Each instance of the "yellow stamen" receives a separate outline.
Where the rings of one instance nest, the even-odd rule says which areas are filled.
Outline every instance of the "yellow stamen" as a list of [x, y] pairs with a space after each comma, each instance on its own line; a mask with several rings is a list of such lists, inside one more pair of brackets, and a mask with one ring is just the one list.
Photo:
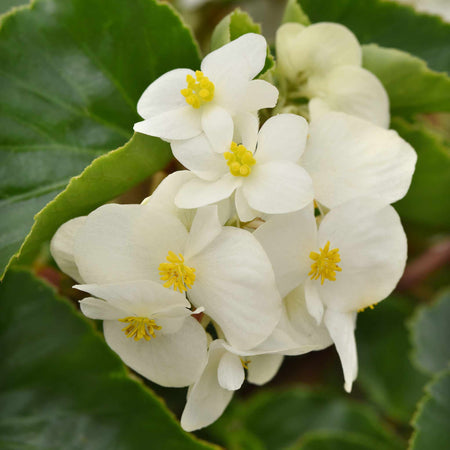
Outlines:
[[138, 341], [143, 338], [148, 342], [152, 337], [155, 338], [155, 330], [160, 330], [162, 327], [156, 324], [155, 320], [143, 317], [130, 316], [119, 320], [118, 318], [119, 322], [130, 323], [126, 327], [121, 330], [125, 333], [127, 338], [134, 338], [135, 341]]
[[375, 304], [371, 304], [373, 305], [370, 305], [367, 307], [362, 308], [358, 310], [358, 313], [362, 312], [366, 310], [368, 308], [372, 310], [374, 309]]
[[189, 74], [186, 76], [187, 88], [182, 89], [180, 92], [184, 96], [187, 103], [196, 109], [200, 108], [202, 104], [209, 102], [214, 98], [214, 91], [215, 87], [213, 83], [200, 71], [195, 71], [196, 78]]
[[308, 275], [314, 280], [321, 278], [321, 285], [327, 279], [331, 281], [336, 281], [336, 272], [339, 272], [343, 270], [336, 265], [341, 261], [338, 248], [329, 250], [330, 242], [328, 241], [324, 248], [320, 248], [320, 254], [315, 252], [310, 252], [310, 258], [314, 261], [311, 266], [311, 270]]
[[195, 268], [189, 267], [184, 264], [184, 258], [181, 252], [178, 256], [173, 252], [169, 250], [167, 258], [168, 263], [161, 263], [159, 266], [160, 280], [166, 281], [163, 286], [169, 288], [173, 286], [174, 290], [177, 290], [182, 293], [193, 286], [196, 277], [195, 272]]
[[230, 151], [226, 152], [223, 154], [226, 160], [231, 174], [235, 176], [240, 176], [247, 177], [251, 172], [251, 167], [257, 162], [254, 158], [252, 153], [245, 148], [245, 146], [236, 144], [235, 141], [231, 143]]
[[251, 362], [252, 361], [248, 359], [244, 359], [240, 358], [241, 363], [243, 368], [247, 370], [248, 370], [248, 366]]

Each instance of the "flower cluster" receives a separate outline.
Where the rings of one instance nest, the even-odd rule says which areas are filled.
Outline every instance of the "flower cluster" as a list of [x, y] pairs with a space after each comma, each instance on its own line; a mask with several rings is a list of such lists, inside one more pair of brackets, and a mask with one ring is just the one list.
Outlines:
[[[170, 141], [174, 156], [186, 169], [167, 176], [151, 196], [139, 205], [108, 204], [62, 225], [52, 240], [51, 251], [60, 268], [79, 283], [76, 288], [91, 295], [80, 302], [83, 314], [103, 321], [105, 340], [130, 368], [157, 384], [172, 387], [189, 386], [186, 405], [180, 423], [189, 432], [215, 422], [245, 380], [261, 386], [277, 373], [284, 355], [298, 355], [335, 345], [342, 364], [347, 392], [357, 375], [357, 355], [354, 334], [357, 313], [389, 296], [405, 268], [407, 241], [398, 216], [390, 204], [406, 195], [416, 163], [415, 151], [392, 130], [388, 130], [389, 116], [388, 97], [376, 77], [361, 67], [361, 48], [352, 33], [340, 25], [324, 23], [305, 27], [288, 23], [279, 29], [276, 42], [278, 67], [274, 79], [277, 85], [256, 78], [263, 68], [267, 50], [263, 36], [248, 33], [204, 57], [200, 70], [177, 69], [164, 74], [149, 86], [138, 103], [138, 112], [145, 120], [136, 124], [134, 130]], [[272, 114], [261, 127], [258, 111], [263, 108]]]

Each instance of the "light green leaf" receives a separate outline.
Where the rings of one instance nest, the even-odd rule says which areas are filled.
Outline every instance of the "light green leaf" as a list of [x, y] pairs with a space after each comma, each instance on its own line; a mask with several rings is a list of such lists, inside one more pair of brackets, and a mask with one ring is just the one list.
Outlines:
[[290, 22], [299, 23], [306, 26], [310, 24], [310, 20], [301, 8], [296, 0], [288, 0], [284, 13], [282, 20], [282, 23], [286, 23]]
[[383, 48], [376, 45], [364, 45], [363, 50], [363, 66], [377, 76], [383, 84], [389, 95], [391, 110], [392, 115], [410, 115], [420, 113], [450, 111], [450, 78], [444, 73], [435, 72], [429, 69], [424, 61], [405, 52], [399, 50]]
[[449, 420], [450, 414], [450, 371], [447, 370], [436, 376], [426, 388], [426, 394], [422, 401], [413, 420], [413, 424], [415, 431], [410, 444], [410, 450], [448, 450], [450, 446]]
[[21, 5], [25, 5], [29, 2], [26, 0], [3, 0], [0, 4], [0, 14], [3, 14], [7, 12], [13, 8], [23, 6]]
[[410, 143], [417, 152], [418, 160], [410, 188], [405, 198], [395, 204], [395, 207], [403, 219], [418, 225], [446, 230], [450, 225], [450, 152], [448, 147], [441, 136], [429, 130], [419, 123], [412, 124], [400, 119], [394, 119], [391, 125], [404, 139]]
[[202, 450], [213, 447], [195, 440], [182, 430], [160, 400], [135, 377], [130, 378], [118, 357], [108, 348], [103, 339], [86, 320], [67, 301], [56, 296], [51, 288], [24, 271], [9, 271], [0, 288], [0, 346], [2, 353], [0, 364], [1, 379], [0, 391], [0, 447], [4, 450], [22, 449], [45, 450], [109, 450], [114, 449], [133, 450], [139, 448]]
[[440, 17], [417, 13], [411, 6], [403, 5], [393, 1], [377, 0], [298, 0], [299, 5], [313, 23], [326, 21], [341, 23], [351, 29], [357, 36], [361, 44], [375, 43], [388, 48], [397, 48], [413, 54], [425, 60], [433, 70], [450, 72], [450, 54], [448, 47], [450, 40], [450, 24], [444, 22]]
[[[261, 34], [261, 26], [255, 23], [247, 13], [238, 8], [231, 13], [224, 17], [214, 30], [211, 39], [211, 51], [215, 50], [245, 34], [252, 33]], [[274, 61], [269, 49], [269, 47], [264, 67], [261, 72], [262, 75], [274, 66]]]
[[35, 0], [30, 6], [2, 16], [0, 28], [0, 133], [2, 137], [0, 149], [0, 227], [3, 236], [0, 242], [0, 272], [18, 248], [32, 224], [32, 218], [45, 204], [66, 186], [72, 176], [79, 174], [94, 158], [125, 143], [131, 138], [133, 123], [139, 120], [135, 104], [145, 88], [156, 78], [169, 70], [179, 67], [199, 67], [199, 58], [197, 48], [189, 31], [170, 7], [153, 0], [135, 0], [132, 4], [119, 0], [75, 0]]
[[450, 294], [450, 290], [446, 290], [432, 305], [428, 305], [419, 309], [409, 324], [414, 350], [413, 357], [418, 366], [428, 373], [433, 374], [448, 368], [450, 363]]
[[414, 412], [416, 403], [420, 399], [423, 386], [428, 378], [413, 366], [409, 357], [411, 350], [405, 321], [412, 311], [412, 305], [405, 300], [395, 297], [390, 297], [378, 305], [372, 310], [367, 310], [359, 314], [356, 331], [356, 339], [358, 350], [359, 369], [358, 373], [357, 384], [384, 413], [394, 420], [407, 423]]

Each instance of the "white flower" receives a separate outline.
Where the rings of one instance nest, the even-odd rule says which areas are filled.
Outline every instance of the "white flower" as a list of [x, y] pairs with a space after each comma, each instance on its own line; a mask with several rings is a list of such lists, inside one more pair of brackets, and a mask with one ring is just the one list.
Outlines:
[[275, 354], [242, 357], [228, 350], [225, 342], [221, 340], [215, 340], [209, 345], [208, 362], [200, 378], [189, 388], [186, 405], [181, 418], [181, 425], [185, 431], [192, 431], [209, 425], [219, 418], [232, 398], [234, 391], [239, 390], [245, 379], [245, 368], [247, 372], [247, 379], [250, 383], [261, 385], [266, 383], [274, 377], [282, 362], [283, 356]]
[[262, 244], [274, 266], [278, 285], [282, 293], [302, 283], [305, 287], [305, 298], [308, 311], [319, 323], [323, 322], [335, 344], [343, 366], [346, 390], [349, 391], [357, 373], [357, 358], [354, 334], [355, 318], [358, 311], [379, 302], [388, 296], [395, 287], [403, 272], [407, 253], [406, 237], [397, 214], [393, 208], [373, 199], [362, 198], [351, 201], [332, 210], [326, 215], [317, 229], [312, 207], [306, 208], [302, 211], [282, 216], [274, 216], [253, 233]]
[[204, 329], [191, 315], [190, 304], [182, 294], [166, 289], [158, 284], [150, 281], [131, 281], [133, 282], [101, 285], [76, 285], [77, 289], [87, 292], [97, 298], [89, 297], [80, 302], [81, 310], [87, 317], [102, 320], [106, 342], [121, 358], [132, 369], [154, 382], [166, 387], [180, 387], [192, 384], [201, 375], [207, 360], [207, 338]]
[[[279, 319], [281, 312], [281, 301], [276, 287], [272, 268], [267, 256], [256, 239], [247, 231], [230, 227], [222, 227], [217, 216], [217, 206], [209, 206], [198, 211], [189, 233], [177, 217], [156, 211], [149, 205], [123, 205], [109, 204], [99, 208], [83, 219], [69, 222], [61, 227], [53, 238], [52, 253], [58, 264], [62, 261], [69, 267], [68, 260], [72, 260], [71, 267], [76, 267], [80, 282], [91, 284], [102, 284], [146, 280], [158, 282], [167, 288], [185, 292], [193, 305], [205, 308], [205, 312], [221, 327], [228, 341], [236, 347], [246, 349], [256, 346], [270, 335]], [[79, 228], [71, 234], [66, 230], [72, 227]], [[74, 240], [67, 239], [71, 235]]]
[[256, 113], [259, 109], [275, 106], [278, 96], [278, 91], [273, 85], [262, 80], [253, 80], [263, 68], [266, 56], [266, 41], [262, 36], [250, 33], [240, 37], [207, 55], [202, 62], [200, 71], [195, 72], [189, 69], [175, 69], [161, 76], [148, 87], [138, 102], [138, 112], [145, 120], [135, 124], [134, 131], [159, 137], [167, 141], [189, 139], [204, 132], [213, 147], [221, 147], [224, 141], [228, 142], [232, 139], [234, 128], [238, 129], [249, 120], [256, 120]]
[[[172, 150], [176, 158], [186, 167], [196, 174], [199, 178], [193, 179], [184, 184], [175, 198], [176, 206], [183, 208], [193, 208], [216, 202], [229, 197], [235, 191], [235, 203], [238, 215], [242, 221], [248, 221], [262, 213], [275, 214], [291, 212], [302, 208], [313, 200], [312, 180], [304, 169], [297, 164], [304, 150], [308, 132], [308, 125], [304, 118], [291, 114], [280, 114], [269, 119], [257, 134], [257, 124], [249, 124], [252, 130], [246, 132], [242, 144], [229, 141], [220, 154], [215, 152], [209, 145], [208, 141], [204, 135], [185, 141], [172, 142]], [[257, 136], [258, 143], [256, 148], [256, 139], [250, 136]]]
[[360, 45], [352, 32], [342, 25], [333, 23], [319, 23], [306, 27], [296, 23], [286, 23], [279, 28], [276, 38], [276, 50], [279, 72], [286, 77], [288, 83], [287, 94], [293, 99], [305, 98], [309, 100], [309, 114], [313, 120], [329, 110], [342, 111], [369, 120], [380, 126], [387, 128], [390, 120], [389, 111], [389, 98], [383, 86], [376, 76], [361, 67], [362, 63], [362, 54]]

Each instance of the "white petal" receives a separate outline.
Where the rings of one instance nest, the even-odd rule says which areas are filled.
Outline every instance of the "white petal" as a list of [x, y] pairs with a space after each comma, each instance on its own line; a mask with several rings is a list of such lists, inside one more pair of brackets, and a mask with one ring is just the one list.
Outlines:
[[206, 362], [207, 354], [206, 343], [207, 345], [206, 334], [201, 326], [195, 319], [188, 317], [185, 321], [183, 326], [178, 332], [171, 334], [159, 334], [156, 330], [156, 337], [148, 341], [143, 339], [136, 341], [131, 338], [127, 338], [123, 331], [124, 323], [117, 321], [104, 321], [104, 331], [106, 342], [121, 358], [131, 368], [143, 376], [154, 382], [167, 387], [181, 387], [189, 385], [195, 382], [202, 372]]
[[218, 382], [217, 372], [220, 359], [225, 350], [219, 341], [215, 341], [210, 344], [208, 362], [201, 376], [188, 391], [187, 402], [181, 418], [181, 426], [186, 431], [193, 431], [205, 427], [209, 425], [219, 418], [232, 398], [233, 391], [228, 390], [221, 388]]
[[224, 156], [214, 151], [204, 133], [193, 138], [185, 140], [172, 141], [171, 146], [174, 157], [185, 167], [193, 172], [199, 177], [206, 180], [216, 180], [229, 170], [228, 169]]
[[202, 132], [201, 123], [201, 115], [200, 110], [196, 110], [191, 105], [182, 106], [177, 109], [167, 111], [140, 122], [135, 123], [133, 129], [137, 132], [148, 135], [158, 137], [168, 141], [180, 139], [189, 139], [196, 136]]
[[235, 204], [237, 213], [240, 221], [245, 222], [249, 222], [255, 218], [260, 214], [255, 210], [250, 207], [244, 195], [243, 196], [242, 188], [238, 188], [235, 193]]
[[391, 203], [403, 197], [409, 188], [417, 157], [413, 148], [394, 131], [380, 128], [367, 121], [342, 113], [331, 112], [310, 124], [310, 136], [301, 163], [313, 180], [315, 198], [327, 207], [332, 208], [356, 197], [367, 196], [377, 197], [386, 203]]
[[87, 216], [86, 222], [82, 229], [77, 233], [74, 246], [75, 259], [81, 275], [85, 282], [102, 284], [138, 280], [148, 280], [159, 281], [159, 264], [165, 262], [168, 252], [182, 253], [187, 236], [187, 232], [183, 224], [174, 216], [158, 213], [145, 205], [123, 205], [109, 204], [99, 208]]
[[234, 128], [233, 121], [228, 111], [222, 107], [213, 105], [211, 106], [205, 106], [203, 110], [202, 119], [202, 127], [213, 151], [220, 153], [222, 157], [224, 152], [229, 150], [232, 141]]
[[322, 321], [323, 316], [324, 312], [324, 307], [318, 292], [316, 283], [311, 280], [307, 280], [305, 283], [305, 297], [307, 309], [309, 314], [315, 319], [318, 326]]
[[205, 306], [205, 312], [220, 326], [231, 345], [237, 348], [244, 349], [252, 348], [269, 336], [279, 319], [281, 311], [281, 301], [275, 285], [275, 281], [271, 265], [263, 249], [256, 239], [248, 231], [225, 226], [221, 234], [190, 261], [196, 269], [196, 277], [195, 284], [189, 292], [189, 300], [196, 306]]
[[231, 196], [236, 187], [240, 185], [241, 180], [228, 173], [215, 182], [210, 182], [199, 179], [193, 179], [182, 186], [175, 198], [175, 204], [180, 208], [196, 208], [218, 202]]
[[247, 380], [251, 383], [257, 385], [262, 385], [268, 382], [275, 376], [279, 369], [282, 363], [283, 359], [283, 355], [273, 354], [266, 355], [262, 355], [252, 356], [248, 365], [248, 371]]
[[279, 93], [277, 88], [268, 82], [263, 80], [253, 80], [248, 83], [242, 105], [242, 110], [254, 112], [264, 108], [272, 108], [276, 106]]
[[278, 288], [280, 293], [283, 298], [297, 286], [305, 281], [310, 270], [310, 265], [309, 254], [317, 245], [317, 229], [312, 202], [300, 211], [284, 215], [276, 215], [272, 217], [255, 231], [254, 235], [262, 245], [270, 260], [274, 270]]
[[234, 117], [234, 132], [233, 141], [246, 147], [246, 149], [254, 153], [256, 146], [259, 124], [259, 120], [257, 114], [246, 112], [238, 114]]
[[[328, 73], [325, 80], [326, 86], [326, 91], [321, 94], [322, 99], [329, 105], [332, 110], [339, 111], [362, 118], [384, 128], [388, 128], [390, 120], [389, 103], [389, 98], [386, 91], [381, 83], [375, 75], [365, 69], [355, 66], [339, 66]], [[309, 107], [312, 121], [316, 119], [321, 115], [323, 108], [317, 107], [315, 102], [311, 102]]]
[[92, 319], [101, 320], [117, 320], [126, 317], [126, 311], [117, 308], [112, 305], [108, 302], [97, 298], [89, 297], [80, 301], [80, 308], [84, 315]]
[[324, 322], [334, 342], [341, 361], [344, 374], [345, 385], [345, 389], [348, 393], [351, 391], [353, 382], [356, 378], [358, 369], [357, 354], [354, 332], [356, 316], [351, 313], [341, 313], [328, 309], [325, 313], [324, 318]]
[[185, 98], [181, 93], [181, 90], [187, 87], [187, 83], [186, 79], [187, 75], [195, 76], [195, 73], [189, 69], [175, 69], [164, 74], [149, 85], [140, 98], [137, 105], [138, 114], [145, 119], [161, 114], [165, 112], [174, 110], [187, 105]]
[[270, 214], [278, 214], [296, 211], [302, 209], [314, 199], [311, 179], [307, 172], [301, 167], [294, 163], [287, 161], [272, 161], [267, 163], [259, 165], [258, 161], [253, 168], [251, 175], [243, 181], [243, 192], [249, 204], [253, 209]]
[[76, 235], [85, 222], [86, 217], [77, 217], [77, 218], [70, 220], [59, 227], [52, 239], [50, 245], [50, 251], [58, 266], [62, 271], [78, 282], [82, 282], [82, 279], [75, 261], [74, 254], [74, 241]]
[[304, 118], [293, 114], [279, 114], [268, 119], [260, 130], [258, 137], [258, 145], [255, 157], [259, 163], [276, 160], [284, 160], [296, 163], [298, 162], [305, 148], [308, 131], [308, 124]]
[[193, 257], [201, 251], [215, 239], [218, 237], [222, 230], [222, 227], [219, 221], [218, 213], [218, 209], [216, 205], [201, 207], [197, 212], [192, 225], [185, 247], [185, 255], [186, 261]]
[[374, 201], [362, 198], [353, 201], [332, 210], [326, 215], [319, 228], [319, 246], [323, 247], [329, 240], [331, 248], [339, 248], [341, 272], [336, 272], [336, 281], [325, 280], [322, 286], [320, 280], [314, 281], [322, 302], [330, 308], [343, 312], [356, 311], [378, 302], [387, 297], [395, 287], [403, 272], [405, 266], [407, 254], [407, 246], [406, 237], [397, 214], [391, 206], [385, 206]]
[[218, 381], [220, 385], [223, 389], [231, 390], [232, 391], [240, 389], [244, 381], [245, 377], [245, 373], [240, 358], [236, 355], [229, 352], [225, 352], [221, 358], [219, 363], [218, 370]]

